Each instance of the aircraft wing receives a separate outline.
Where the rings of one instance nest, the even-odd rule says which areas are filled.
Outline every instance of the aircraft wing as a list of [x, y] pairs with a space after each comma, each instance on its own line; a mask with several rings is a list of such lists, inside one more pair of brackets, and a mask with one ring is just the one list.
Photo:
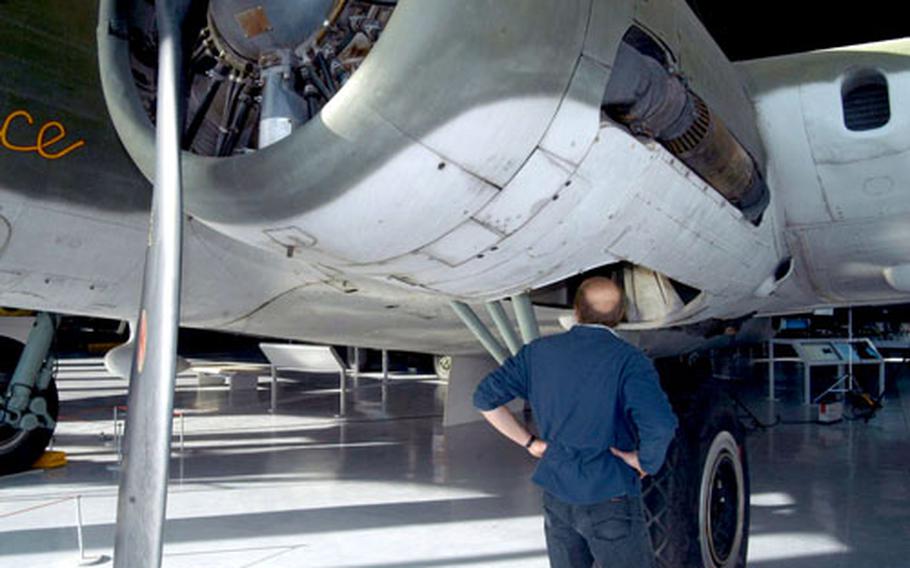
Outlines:
[[[462, 2], [400, 0], [396, 2], [312, 2], [307, 10], [327, 10], [328, 18], [283, 8], [233, 8], [231, 3], [198, 4], [194, 15], [184, 148], [187, 228], [183, 325], [316, 341], [440, 352], [476, 351], [477, 345], [448, 306], [453, 299], [477, 304], [530, 291], [545, 330], [555, 331], [582, 276], [603, 273], [623, 282], [630, 308], [627, 330], [659, 330], [819, 305], [905, 300], [901, 274], [910, 259], [898, 243], [906, 197], [895, 189], [872, 217], [886, 240], [874, 265], [841, 274], [878, 273], [875, 288], [827, 283], [831, 264], [859, 263], [867, 247], [836, 252], [824, 230], [861, 234], [855, 219], [814, 218], [813, 202], [826, 207], [812, 181], [813, 171], [835, 180], [838, 168], [819, 157], [826, 142], [793, 148], [788, 134], [793, 124], [776, 107], [793, 110], [820, 81], [804, 81], [784, 63], [730, 64], [685, 4], [597, 0]], [[0, 8], [0, 119], [5, 119], [0, 167], [0, 305], [127, 319], [135, 317], [145, 239], [153, 148], [154, 32], [147, 3], [8, 1]], [[867, 180], [890, 177], [893, 188], [907, 188], [907, 172], [892, 167], [883, 148], [902, 154], [905, 52], [864, 55], [869, 64], [880, 61], [892, 86], [892, 138], [854, 160], [868, 165]], [[860, 214], [862, 204], [845, 201], [840, 210]], [[837, 65], [832, 63], [825, 81], [837, 82]], [[848, 68], [853, 59], [826, 56]], [[644, 98], [631, 84], [649, 86]], [[867, 131], [859, 146], [874, 146]], [[873, 193], [886, 181], [871, 181]]]

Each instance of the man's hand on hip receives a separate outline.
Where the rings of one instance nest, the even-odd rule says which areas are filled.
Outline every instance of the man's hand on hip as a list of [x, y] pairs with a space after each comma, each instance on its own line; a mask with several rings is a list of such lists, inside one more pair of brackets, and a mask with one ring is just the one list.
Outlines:
[[537, 439], [532, 442], [532, 443], [528, 448], [528, 452], [533, 456], [538, 459], [542, 458], [547, 450], [547, 442]]
[[649, 474], [641, 468], [637, 451], [623, 451], [611, 446], [610, 449], [614, 456], [618, 457], [637, 472], [642, 479]]

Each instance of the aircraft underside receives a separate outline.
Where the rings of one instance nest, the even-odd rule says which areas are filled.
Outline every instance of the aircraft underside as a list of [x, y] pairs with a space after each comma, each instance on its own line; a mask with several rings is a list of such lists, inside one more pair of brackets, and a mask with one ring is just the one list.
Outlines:
[[[319, 38], [281, 36], [272, 47], [285, 58], [260, 58], [269, 45], [244, 38], [242, 26], [264, 25], [255, 9], [239, 20], [203, 6], [194, 19], [184, 159], [188, 211], [183, 324], [294, 338], [448, 352], [477, 349], [448, 307], [449, 298], [486, 302], [532, 289], [544, 328], [556, 330], [580, 274], [605, 273], [624, 282], [631, 307], [629, 330], [663, 328], [834, 304], [900, 302], [906, 287], [903, 135], [891, 123], [876, 146], [864, 133], [864, 150], [848, 158], [888, 172], [859, 181], [880, 204], [862, 211], [837, 197], [854, 189], [835, 177], [837, 165], [810, 159], [826, 126], [813, 116], [802, 166], [778, 152], [792, 137], [775, 120], [781, 106], [795, 120], [782, 92], [769, 93], [776, 61], [731, 66], [683, 5], [670, 9], [675, 16], [635, 3], [572, 3], [526, 11], [472, 3], [349, 3]], [[43, 62], [23, 63], [8, 77], [5, 139], [20, 146], [53, 118], [69, 130], [56, 152], [81, 139], [84, 144], [51, 161], [33, 153], [5, 151], [1, 303], [5, 305], [134, 320], [148, 204], [147, 188], [117, 147], [90, 64], [94, 40], [71, 32], [57, 39], [75, 44], [68, 67], [84, 80], [64, 97], [35, 89], [34, 77], [54, 76]], [[106, 102], [125, 147], [142, 171], [150, 173], [154, 56], [148, 10], [103, 3], [97, 44]], [[899, 46], [825, 55], [816, 75], [857, 66], [853, 59], [877, 59], [896, 71], [904, 65]], [[792, 183], [817, 168], [832, 170], [819, 188]], [[892, 105], [897, 106], [906, 73], [890, 73]], [[22, 7], [8, 25], [23, 26], [42, 11]], [[743, 70], [755, 76], [753, 100], [738, 86]], [[636, 100], [622, 86], [633, 82], [645, 93]], [[39, 122], [8, 114], [22, 106]], [[614, 70], [625, 72], [625, 81], [609, 85]], [[315, 26], [302, 10], [297, 27]], [[806, 111], [805, 88], [795, 93]], [[505, 29], [509, 43], [491, 31]]]

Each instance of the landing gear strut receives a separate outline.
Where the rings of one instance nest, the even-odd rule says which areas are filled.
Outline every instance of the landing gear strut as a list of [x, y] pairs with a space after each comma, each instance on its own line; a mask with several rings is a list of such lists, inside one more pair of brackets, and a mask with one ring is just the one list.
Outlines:
[[29, 468], [41, 456], [52, 437], [56, 425], [59, 403], [54, 374], [56, 362], [50, 354], [54, 334], [59, 320], [55, 315], [39, 313], [25, 346], [14, 340], [0, 337], [0, 396], [0, 475], [21, 471]]

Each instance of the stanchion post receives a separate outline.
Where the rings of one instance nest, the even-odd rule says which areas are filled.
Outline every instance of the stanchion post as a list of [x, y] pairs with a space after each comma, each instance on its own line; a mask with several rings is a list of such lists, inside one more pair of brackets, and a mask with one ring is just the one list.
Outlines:
[[76, 495], [75, 499], [76, 513], [77, 542], [79, 551], [79, 557], [80, 561], [85, 560], [84, 536], [83, 535], [81, 504], [81, 495]]
[[117, 465], [122, 464], [123, 458], [123, 425], [121, 424], [121, 420], [125, 420], [125, 417], [121, 416], [120, 407], [119, 405], [115, 405], [113, 410], [114, 422], [114, 441], [117, 459]]
[[270, 400], [270, 412], [274, 414], [277, 410], [278, 396], [277, 388], [278, 390], [278, 380], [277, 369], [273, 364], [270, 368], [271, 379]]
[[773, 339], [768, 340], [768, 401], [775, 401], [775, 344]]

